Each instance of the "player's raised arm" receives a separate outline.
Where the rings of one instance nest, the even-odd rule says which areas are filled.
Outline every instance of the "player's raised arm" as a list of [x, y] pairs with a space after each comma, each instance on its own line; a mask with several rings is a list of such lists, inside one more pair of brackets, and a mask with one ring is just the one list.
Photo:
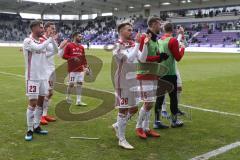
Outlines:
[[46, 48], [51, 41], [52, 43], [52, 37], [49, 38], [41, 44], [38, 44], [34, 43], [34, 41], [30, 38], [26, 38], [23, 43], [23, 49], [33, 52], [36, 51], [40, 51]]

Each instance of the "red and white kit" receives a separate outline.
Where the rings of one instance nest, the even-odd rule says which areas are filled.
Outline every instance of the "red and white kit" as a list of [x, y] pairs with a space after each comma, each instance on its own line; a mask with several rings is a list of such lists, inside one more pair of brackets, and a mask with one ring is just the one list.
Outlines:
[[146, 60], [147, 52], [147, 48], [144, 44], [144, 50], [143, 48], [142, 53], [139, 49], [139, 44], [131, 41], [127, 42], [123, 42], [120, 40], [116, 43], [116, 47], [113, 51], [113, 57], [114, 57], [117, 64], [117, 69], [115, 75], [115, 92], [116, 102], [115, 106], [121, 108], [126, 108], [134, 106], [137, 106], [137, 92], [133, 89], [139, 86], [138, 82], [136, 79], [136, 65], [138, 61], [145, 62]]
[[45, 96], [47, 95], [48, 83], [48, 76], [47, 72], [48, 68], [47, 51], [47, 46], [51, 43], [55, 43], [55, 42], [51, 37], [49, 38], [45, 41], [41, 43], [40, 41], [36, 40], [30, 35], [30, 37], [26, 38], [24, 41], [23, 46], [23, 50], [25, 62], [25, 69], [26, 89], [26, 94], [29, 98], [30, 99], [36, 99], [39, 95], [41, 96]]
[[[68, 64], [69, 79], [69, 83], [74, 82], [83, 82], [84, 80], [84, 69], [87, 68], [87, 63], [85, 55], [84, 47], [82, 45], [71, 42], [72, 43], [68, 43], [64, 50], [63, 58], [67, 60]], [[79, 61], [77, 61], [73, 58], [76, 58], [74, 57], [79, 58]]]

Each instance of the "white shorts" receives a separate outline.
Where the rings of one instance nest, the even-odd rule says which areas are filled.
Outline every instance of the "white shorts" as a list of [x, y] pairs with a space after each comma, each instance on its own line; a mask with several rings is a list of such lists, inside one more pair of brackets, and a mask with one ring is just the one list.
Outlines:
[[139, 80], [139, 85], [138, 89], [140, 101], [145, 102], [155, 102], [156, 100], [156, 96], [157, 86], [158, 88], [157, 84], [157, 80]]
[[126, 88], [122, 89], [116, 89], [115, 96], [115, 106], [118, 108], [127, 108], [136, 107], [138, 104], [136, 97], [137, 99], [137, 92], [133, 92]]
[[29, 100], [32, 99], [38, 99], [38, 96], [46, 96], [48, 92], [48, 81], [46, 80], [27, 80], [26, 83], [26, 96], [28, 96]]
[[84, 82], [84, 78], [85, 72], [70, 72], [69, 75], [69, 81], [67, 82], [71, 83]]
[[48, 77], [48, 90], [53, 90], [54, 88], [54, 84], [56, 80], [56, 75], [55, 70], [49, 70], [47, 71]]
[[178, 68], [176, 68], [177, 82], [177, 87], [182, 87], [182, 81], [180, 73]]

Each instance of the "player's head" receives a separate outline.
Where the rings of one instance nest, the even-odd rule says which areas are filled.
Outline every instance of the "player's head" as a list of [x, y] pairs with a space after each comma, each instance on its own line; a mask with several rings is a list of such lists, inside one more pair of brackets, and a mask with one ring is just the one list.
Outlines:
[[73, 41], [79, 43], [81, 42], [82, 36], [80, 33], [81, 32], [73, 32], [72, 37]]
[[156, 34], [159, 34], [161, 30], [161, 19], [159, 17], [155, 16], [151, 17], [150, 16], [147, 22], [148, 28], [153, 32]]
[[45, 34], [48, 36], [52, 35], [56, 33], [56, 28], [54, 23], [53, 22], [49, 22], [49, 21], [45, 23], [44, 26]]
[[165, 23], [163, 29], [164, 27], [164, 32], [167, 33], [168, 33], [172, 34], [174, 30], [174, 27], [172, 23], [168, 22]]
[[120, 36], [121, 37], [128, 40], [132, 39], [132, 33], [133, 29], [131, 24], [127, 22], [128, 23], [121, 23], [118, 27], [117, 29]]
[[30, 23], [30, 28], [33, 34], [35, 34], [35, 36], [40, 37], [43, 35], [44, 31], [44, 29], [42, 21], [38, 20], [35, 20]]

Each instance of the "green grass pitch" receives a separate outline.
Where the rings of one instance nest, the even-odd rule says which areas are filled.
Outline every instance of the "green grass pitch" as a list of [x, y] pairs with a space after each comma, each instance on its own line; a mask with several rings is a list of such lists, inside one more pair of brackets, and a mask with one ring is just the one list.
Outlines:
[[[19, 48], [8, 48], [0, 47], [0, 85], [1, 89], [0, 96], [0, 160], [40, 160], [44, 159], [49, 160], [111, 160], [109, 159], [119, 160], [186, 160], [234, 142], [239, 141], [240, 125], [240, 117], [196, 110], [192, 109], [192, 119], [184, 117], [182, 118], [185, 123], [185, 127], [176, 129], [158, 130], [161, 135], [160, 139], [149, 138], [146, 140], [139, 139], [135, 134], [136, 115], [128, 124], [126, 136], [128, 141], [136, 148], [131, 151], [119, 148], [117, 144], [117, 140], [112, 130], [111, 125], [116, 119], [117, 110], [114, 110], [93, 120], [80, 122], [78, 121], [70, 122], [59, 119], [55, 122], [43, 127], [49, 130], [49, 136], [42, 136], [34, 135], [33, 142], [25, 142], [24, 137], [26, 126], [26, 119], [25, 117], [27, 102], [25, 95], [25, 80], [20, 76], [15, 76], [10, 74], [24, 75], [24, 60]], [[186, 53], [182, 61], [178, 64], [181, 74], [183, 82], [183, 92], [181, 102], [183, 104], [225, 112], [240, 114], [239, 104], [240, 96], [240, 54], [228, 54]], [[110, 75], [111, 75], [111, 52], [107, 52], [103, 50], [93, 50], [89, 49], [86, 54], [98, 56], [103, 62], [103, 67], [97, 79], [94, 83], [85, 83], [85, 86], [109, 91], [113, 91]], [[70, 110], [74, 113], [85, 112], [93, 109], [103, 100], [92, 97], [83, 97], [83, 100], [89, 105], [86, 107], [80, 107], [72, 105]], [[239, 160], [240, 148], [237, 148], [218, 156], [210, 159], [212, 160]], [[49, 112], [54, 115], [55, 111], [54, 109], [56, 104], [65, 98], [64, 94], [56, 92], [52, 100]], [[76, 136], [99, 137], [99, 140], [92, 140], [70, 139], [71, 136]], [[63, 60], [56, 58], [56, 65], [63, 64]], [[185, 107], [182, 110], [188, 111]], [[163, 121], [168, 124], [169, 122], [165, 120]]]

